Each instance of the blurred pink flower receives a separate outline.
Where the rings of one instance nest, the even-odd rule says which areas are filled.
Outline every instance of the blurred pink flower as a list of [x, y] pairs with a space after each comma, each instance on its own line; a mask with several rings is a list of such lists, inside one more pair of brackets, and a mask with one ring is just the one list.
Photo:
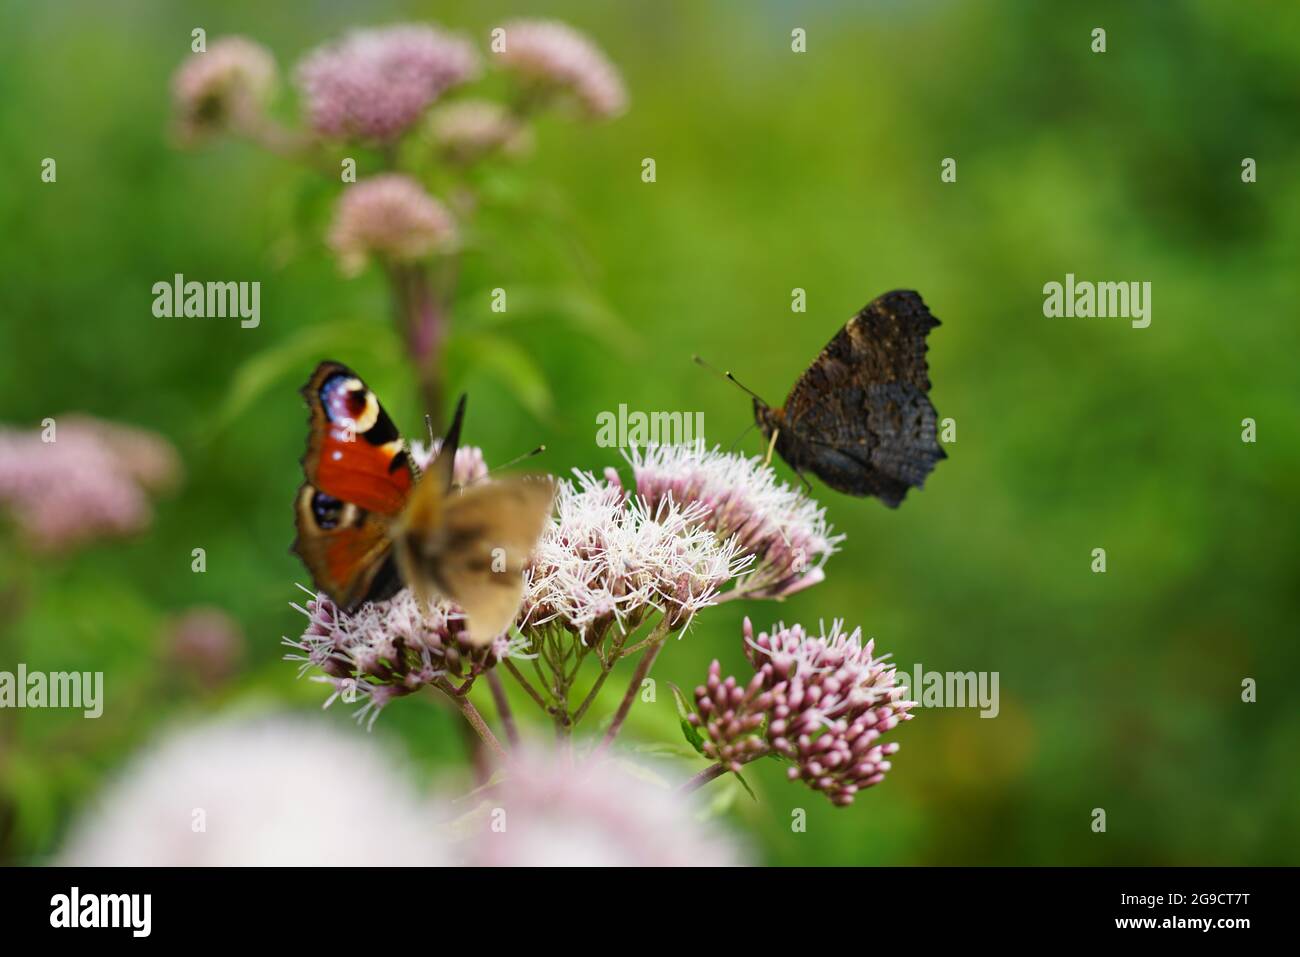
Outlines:
[[45, 430], [20, 431], [0, 427], [0, 501], [11, 514], [22, 536], [37, 551], [64, 552], [98, 538], [124, 536], [140, 531], [151, 522], [152, 512], [147, 492], [164, 490], [178, 478], [179, 462], [172, 446], [156, 434], [79, 415], [55, 417], [51, 441], [44, 441]]
[[[452, 480], [455, 485], [463, 487], [486, 478], [489, 472], [481, 447], [462, 445], [456, 449]], [[412, 457], [421, 469], [427, 469], [440, 449], [443, 439], [436, 436], [428, 448], [420, 441], [411, 442], [410, 449]]]
[[874, 655], [874, 640], [863, 644], [859, 628], [847, 635], [836, 621], [829, 634], [812, 637], [799, 625], [754, 635], [751, 621], [744, 619], [744, 651], [756, 673], [745, 685], [733, 677], [722, 678], [719, 662], [712, 662], [706, 684], [695, 688], [696, 713], [689, 720], [705, 733], [704, 753], [735, 772], [749, 761], [772, 752], [792, 762], [786, 774], [825, 794], [835, 805], [850, 805], [858, 791], [881, 782], [891, 765], [888, 758], [898, 750], [898, 743], [878, 744], [880, 736], [911, 717], [912, 701], [902, 699], [907, 689], [897, 683], [896, 669]]
[[365, 179], [346, 188], [339, 198], [328, 237], [328, 242], [345, 273], [351, 276], [359, 273], [373, 256], [391, 264], [419, 260], [450, 248], [456, 240], [456, 227], [450, 212], [414, 179], [403, 174], [389, 173]]
[[581, 759], [570, 750], [524, 749], [513, 751], [502, 782], [487, 794], [463, 849], [467, 864], [474, 866], [640, 866], [644, 867], [733, 866], [744, 862], [740, 845], [723, 829], [698, 821], [699, 806], [690, 799], [650, 780], [649, 772], [606, 754]]
[[751, 458], [704, 448], [700, 445], [652, 446], [642, 450], [634, 448], [627, 457], [633, 469], [637, 493], [654, 507], [665, 501], [701, 506], [702, 523], [724, 539], [735, 538], [742, 553], [754, 557], [753, 567], [739, 579], [728, 597], [783, 597], [824, 580], [823, 565], [844, 536], [835, 536], [825, 519], [825, 508], [777, 479], [775, 472], [756, 456]]
[[437, 826], [443, 813], [416, 790], [398, 759], [371, 738], [303, 719], [277, 717], [257, 720], [223, 720], [175, 732], [137, 756], [97, 798], [74, 827], [56, 863], [66, 866], [436, 866], [446, 863], [446, 850]]
[[480, 69], [478, 54], [467, 40], [423, 25], [399, 25], [375, 29], [353, 31], [338, 42], [312, 51], [298, 67], [297, 76], [312, 128], [326, 138], [391, 142], [414, 125], [428, 108], [448, 89], [476, 78]]
[[494, 153], [511, 156], [527, 152], [532, 143], [531, 133], [506, 108], [495, 102], [483, 100], [464, 100], [439, 106], [431, 114], [429, 128], [434, 140], [444, 156], [454, 162], [468, 165]]
[[627, 94], [619, 72], [602, 52], [584, 34], [559, 21], [516, 20], [504, 24], [504, 49], [496, 54], [500, 66], [518, 77], [527, 93], [570, 95], [588, 117], [596, 119], [610, 118], [623, 113], [627, 105]]
[[178, 616], [168, 624], [165, 636], [166, 652], [172, 663], [197, 678], [203, 686], [210, 688], [219, 686], [234, 674], [245, 652], [245, 638], [242, 628], [230, 615], [218, 608], [196, 607]]
[[173, 74], [172, 86], [177, 136], [183, 144], [192, 144], [209, 135], [230, 127], [242, 127], [260, 115], [277, 85], [277, 71], [274, 58], [264, 47], [240, 35], [215, 39], [205, 52], [191, 54]]

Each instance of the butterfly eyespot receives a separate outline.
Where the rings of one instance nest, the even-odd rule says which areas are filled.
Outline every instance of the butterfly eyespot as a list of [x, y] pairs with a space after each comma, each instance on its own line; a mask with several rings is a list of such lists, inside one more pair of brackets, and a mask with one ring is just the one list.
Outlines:
[[316, 491], [313, 495], [311, 505], [313, 518], [319, 528], [327, 530], [338, 527], [344, 511], [344, 503], [339, 500], [320, 491]]
[[327, 378], [320, 388], [320, 399], [330, 421], [350, 427], [358, 434], [368, 432], [378, 422], [380, 407], [374, 395], [358, 378], [340, 373]]

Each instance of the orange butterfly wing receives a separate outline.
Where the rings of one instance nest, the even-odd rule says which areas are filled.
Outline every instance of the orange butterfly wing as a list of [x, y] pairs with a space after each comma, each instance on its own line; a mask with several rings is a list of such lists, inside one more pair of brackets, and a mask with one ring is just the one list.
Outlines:
[[380, 600], [396, 593], [402, 585], [391, 555], [390, 526], [407, 501], [414, 482], [414, 473], [402, 437], [372, 392], [356, 374], [338, 362], [321, 362], [302, 391], [310, 410], [308, 449], [302, 461], [307, 481], [300, 487], [295, 507], [298, 536], [293, 547], [312, 574], [316, 587], [347, 611], [367, 600]]
[[373, 393], [357, 375], [339, 362], [322, 362], [302, 390], [310, 408], [309, 441], [303, 464], [308, 481], [330, 496], [372, 512], [394, 517], [402, 510], [414, 482], [409, 456], [398, 430]]

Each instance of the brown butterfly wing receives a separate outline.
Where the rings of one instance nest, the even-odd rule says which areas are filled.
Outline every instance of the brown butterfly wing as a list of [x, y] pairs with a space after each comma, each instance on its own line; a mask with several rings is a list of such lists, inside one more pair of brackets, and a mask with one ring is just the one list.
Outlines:
[[392, 556], [389, 532], [392, 520], [375, 512], [369, 512], [330, 496], [309, 483], [300, 486], [295, 508], [297, 533], [294, 549], [311, 573], [317, 591], [324, 592], [343, 610], [350, 611], [365, 601], [379, 601], [390, 597], [402, 587]]
[[424, 601], [438, 595], [456, 603], [465, 612], [470, 640], [477, 644], [489, 644], [515, 620], [522, 597], [524, 565], [547, 524], [554, 492], [553, 482], [544, 476], [521, 476], [475, 484], [457, 492], [445, 493], [427, 478], [419, 481], [395, 538], [395, 552], [402, 576]]
[[876, 299], [846, 323], [795, 385], [785, 405], [782, 430], [777, 447], [794, 468], [810, 470], [833, 488], [850, 494], [875, 496], [891, 507], [899, 505], [910, 487], [919, 487], [945, 453], [937, 441], [937, 414], [928, 397], [927, 334], [939, 323], [915, 291], [893, 291]]
[[390, 553], [389, 533], [393, 521], [405, 505], [414, 481], [414, 473], [402, 437], [374, 394], [352, 370], [337, 362], [321, 362], [302, 390], [310, 410], [308, 448], [302, 462], [306, 478], [297, 495], [295, 510], [298, 535], [293, 547], [311, 573], [316, 586], [346, 611], [366, 601], [389, 598], [401, 588]]

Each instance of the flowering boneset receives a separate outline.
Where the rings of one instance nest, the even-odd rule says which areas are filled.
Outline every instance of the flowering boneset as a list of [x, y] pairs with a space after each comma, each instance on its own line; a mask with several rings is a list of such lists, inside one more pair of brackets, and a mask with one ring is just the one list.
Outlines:
[[748, 617], [743, 630], [745, 656], [756, 671], [745, 684], [732, 677], [722, 678], [719, 661], [712, 662], [706, 683], [695, 690], [696, 713], [689, 715], [690, 722], [704, 732], [703, 751], [727, 770], [738, 772], [743, 764], [771, 753], [790, 761], [787, 776], [825, 794], [835, 805], [849, 805], [858, 792], [881, 782], [890, 767], [889, 757], [898, 750], [898, 743], [877, 743], [881, 736], [909, 718], [914, 703], [903, 698], [906, 688], [897, 684], [895, 668], [874, 655], [874, 640], [863, 643], [860, 629], [846, 634], [837, 621], [829, 633], [811, 637], [801, 626], [779, 627], [755, 636]]
[[538, 628], [555, 623], [585, 641], [600, 641], [611, 626], [626, 632], [634, 630], [653, 612], [661, 612], [672, 631], [686, 626], [699, 610], [715, 602], [719, 589], [750, 564], [732, 541], [721, 541], [703, 527], [705, 508], [695, 504], [683, 506], [666, 500], [652, 505], [639, 498], [629, 498], [617, 483], [577, 472], [577, 482], [560, 482], [556, 498], [556, 517], [535, 548], [520, 618], [522, 625]]
[[349, 186], [340, 197], [328, 238], [329, 245], [338, 258], [342, 270], [349, 275], [358, 273], [372, 257], [393, 264], [412, 262], [450, 248], [456, 240], [456, 227], [450, 212], [415, 180], [402, 174], [393, 173], [376, 176]]
[[169, 623], [165, 632], [165, 642], [169, 662], [181, 672], [190, 674], [202, 685], [209, 688], [218, 687], [236, 671], [245, 649], [245, 637], [239, 625], [229, 614], [216, 607], [197, 607], [189, 610]]
[[524, 88], [525, 96], [546, 98], [556, 96], [572, 98], [586, 116], [595, 119], [607, 119], [621, 114], [627, 107], [627, 94], [618, 72], [603, 53], [584, 35], [566, 24], [557, 21], [515, 20], [503, 25], [504, 48], [495, 53], [498, 65], [515, 76]]
[[470, 42], [430, 26], [402, 25], [352, 32], [341, 41], [314, 51], [298, 66], [297, 79], [312, 128], [324, 138], [390, 142], [410, 129], [439, 97], [449, 89], [477, 78], [480, 66], [478, 54]]
[[244, 37], [231, 36], [214, 40], [205, 52], [194, 54], [179, 67], [173, 77], [172, 84], [176, 131], [181, 142], [190, 145], [225, 129], [246, 127], [262, 112], [276, 87], [278, 78], [274, 58], [264, 47]]
[[458, 164], [470, 164], [494, 153], [515, 156], [527, 152], [533, 143], [530, 132], [509, 109], [496, 102], [484, 100], [464, 100], [441, 105], [434, 110], [430, 117], [429, 128], [434, 140], [445, 157]]
[[171, 444], [154, 433], [81, 415], [55, 416], [48, 428], [23, 431], [0, 427], [0, 500], [28, 545], [41, 552], [64, 552], [97, 539], [127, 536], [145, 529], [153, 519], [149, 495], [168, 489], [177, 479], [181, 467]]
[[[745, 652], [755, 672], [746, 682], [723, 677], [717, 661], [695, 698], [696, 741], [713, 766], [677, 788], [646, 783], [653, 771], [630, 763], [613, 745], [633, 707], [655, 701], [650, 673], [660, 653], [680, 640], [699, 640], [698, 617], [723, 601], [783, 599], [819, 584], [840, 543], [819, 503], [777, 477], [766, 461], [697, 445], [632, 448], [623, 477], [611, 466], [555, 481], [550, 519], [521, 569], [545, 502], [535, 507], [525, 544], [507, 550], [519, 605], [512, 624], [485, 646], [468, 642], [464, 612], [450, 601], [421, 602], [407, 589], [344, 611], [322, 592], [293, 605], [307, 620], [300, 633], [284, 639], [287, 658], [328, 688], [325, 705], [344, 699], [369, 727], [388, 704], [420, 692], [454, 704], [475, 736], [476, 810], [460, 821], [468, 839], [447, 854], [476, 864], [728, 864], [743, 859], [729, 840], [697, 822], [700, 810], [683, 792], [769, 754], [790, 763], [789, 774], [841, 806], [883, 778], [896, 746], [876, 740], [909, 715], [893, 674], [857, 632], [810, 636], [797, 626], [754, 635], [746, 619]], [[424, 23], [356, 30], [305, 55], [294, 73], [302, 126], [283, 130], [268, 117], [277, 77], [270, 53], [243, 37], [224, 38], [182, 64], [174, 80], [175, 124], [189, 143], [226, 131], [296, 161], [328, 179], [325, 245], [349, 278], [374, 265], [392, 300], [397, 335], [435, 432], [442, 430], [443, 366], [454, 311], [484, 289], [457, 290], [466, 251], [490, 249], [482, 221], [531, 204], [515, 202], [517, 168], [495, 177], [491, 164], [524, 156], [534, 145], [534, 120], [553, 107], [595, 121], [626, 111], [628, 94], [617, 69], [590, 37], [558, 21], [520, 19], [488, 31], [489, 62], [497, 74], [479, 91], [466, 89], [480, 78], [483, 59], [473, 41]], [[148, 455], [103, 429], [79, 451], [83, 472], [109, 475], [99, 526], [139, 527], [147, 518]], [[174, 658], [214, 684], [231, 666], [228, 624], [206, 613], [183, 618], [167, 637]], [[365, 519], [401, 520], [406, 483], [397, 483], [395, 511], [365, 506], [309, 472], [312, 493], [339, 504], [349, 523], [321, 546], [347, 548], [341, 533], [366, 528], [366, 562], [392, 559], [393, 530]], [[0, 432], [0, 498], [41, 537], [56, 541], [67, 533], [42, 526], [47, 491], [16, 467], [5, 474], [7, 436]], [[538, 748], [515, 722], [506, 683], [554, 726], [555, 747]], [[449, 494], [495, 480], [480, 448], [459, 447]], [[430, 520], [417, 534], [433, 554], [454, 531]], [[605, 685], [629, 658], [627, 690], [608, 701]], [[598, 713], [603, 726], [599, 741], [582, 741], [574, 729]], [[407, 445], [413, 464], [427, 469], [439, 446]], [[510, 822], [499, 831], [472, 815], [485, 807]], [[398, 826], [409, 827], [411, 802], [397, 795]], [[255, 744], [254, 774], [273, 751]], [[501, 738], [478, 710], [490, 701]], [[232, 747], [214, 737], [211, 745], [224, 761]], [[442, 858], [440, 843], [415, 856]], [[503, 600], [493, 625], [511, 617]], [[322, 747], [320, 766], [339, 766]]]
[[[415, 373], [422, 406], [441, 430], [445, 351], [461, 278], [462, 236], [476, 249], [475, 217], [493, 206], [484, 193], [495, 180], [480, 175], [478, 169], [525, 156], [534, 142], [532, 123], [553, 106], [577, 103], [584, 117], [611, 117], [625, 109], [626, 95], [618, 71], [588, 38], [557, 22], [515, 21], [510, 54], [497, 56], [497, 27], [491, 42], [494, 60], [510, 78], [506, 85], [493, 81], [485, 92], [468, 91], [482, 76], [483, 56], [476, 41], [428, 23], [413, 23], [354, 30], [305, 54], [294, 71], [301, 125], [281, 125], [271, 102], [278, 86], [271, 53], [241, 36], [213, 40], [206, 52], [194, 52], [178, 67], [173, 84], [173, 124], [183, 145], [196, 145], [227, 133], [325, 176], [333, 189], [341, 183], [343, 195], [336, 200], [326, 242], [347, 278], [360, 276], [369, 261], [382, 265], [396, 331]], [[523, 396], [525, 376], [511, 375], [503, 380]], [[283, 248], [291, 256], [314, 245], [287, 241]]]
[[705, 506], [705, 524], [721, 538], [734, 539], [739, 550], [753, 559], [752, 566], [738, 579], [729, 597], [783, 597], [815, 584], [824, 578], [823, 565], [843, 538], [832, 534], [822, 507], [782, 481], [757, 457], [747, 457], [706, 449], [702, 442], [691, 445], [636, 447], [626, 456], [634, 471], [636, 494], [653, 505], [668, 501]]

